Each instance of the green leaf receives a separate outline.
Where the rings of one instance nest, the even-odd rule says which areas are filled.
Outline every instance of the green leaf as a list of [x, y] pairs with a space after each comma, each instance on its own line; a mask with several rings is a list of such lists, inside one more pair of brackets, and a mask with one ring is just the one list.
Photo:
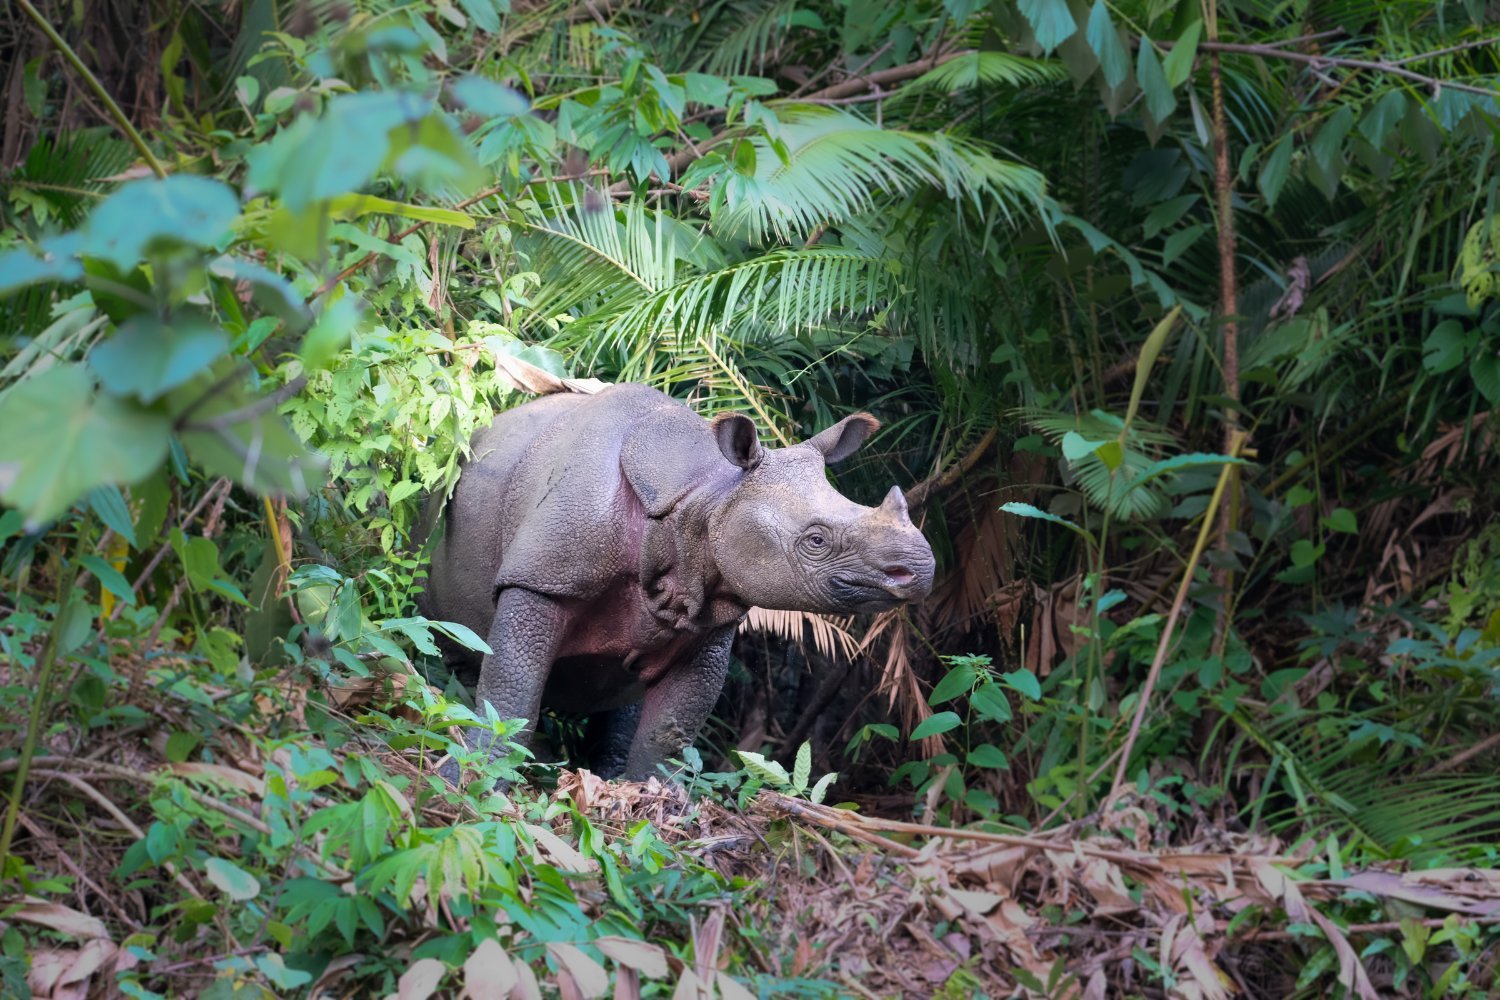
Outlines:
[[192, 590], [196, 592], [207, 589], [221, 574], [217, 547], [211, 539], [201, 536], [186, 536], [179, 528], [173, 528], [170, 537], [170, 544], [179, 557]]
[[260, 892], [260, 883], [253, 875], [231, 862], [221, 858], [211, 857], [205, 862], [205, 874], [209, 881], [235, 901], [243, 901], [255, 898]]
[[1041, 699], [1041, 690], [1039, 681], [1033, 672], [1028, 669], [1020, 669], [1009, 673], [1003, 674], [998, 678], [1000, 683], [1016, 691], [1032, 701], [1037, 701]]
[[1266, 160], [1257, 179], [1257, 185], [1269, 205], [1274, 207], [1287, 179], [1289, 173], [1294, 144], [1293, 135], [1288, 133], [1282, 137]]
[[998, 685], [992, 682], [987, 682], [980, 685], [973, 693], [970, 700], [971, 708], [983, 719], [994, 722], [1006, 722], [1012, 718], [1013, 714], [1008, 698], [1000, 689]]
[[185, 762], [194, 749], [200, 744], [201, 738], [197, 733], [186, 731], [174, 731], [167, 739], [165, 749], [165, 755], [169, 761], [176, 763]]
[[927, 700], [929, 705], [935, 706], [967, 693], [973, 685], [975, 678], [974, 668], [968, 662], [960, 662], [949, 670], [933, 689]]
[[1008, 758], [1005, 753], [993, 745], [986, 743], [972, 749], [967, 756], [967, 764], [977, 767], [1006, 769], [1009, 765]]
[[1493, 346], [1475, 354], [1470, 364], [1470, 373], [1476, 387], [1491, 405], [1500, 405], [1500, 353]]
[[1095, 455], [1098, 449], [1107, 442], [1089, 440], [1074, 431], [1067, 431], [1061, 441], [1061, 449], [1064, 456], [1069, 462], [1075, 462]]
[[1124, 447], [1119, 440], [1102, 442], [1093, 452], [1108, 470], [1113, 471], [1120, 468], [1125, 458]]
[[1030, 24], [1037, 41], [1044, 51], [1049, 53], [1077, 32], [1077, 25], [1065, 0], [1018, 0], [1017, 7]]
[[1243, 465], [1248, 464], [1246, 460], [1213, 453], [1189, 453], [1154, 462], [1133, 479], [1126, 487], [1126, 491], [1132, 490], [1168, 473], [1184, 469], [1212, 465], [1224, 465], [1228, 464]]
[[1423, 367], [1432, 374], [1441, 374], [1456, 368], [1463, 362], [1467, 352], [1467, 337], [1464, 327], [1458, 320], [1449, 318], [1439, 323], [1430, 331], [1423, 344]]
[[126, 604], [134, 605], [136, 601], [135, 592], [121, 572], [102, 558], [95, 555], [85, 555], [78, 560], [80, 564], [88, 569], [99, 581], [102, 586]]
[[227, 476], [258, 492], [306, 496], [310, 482], [321, 476], [326, 463], [308, 452], [288, 428], [285, 419], [263, 398], [251, 400], [240, 380], [227, 376], [223, 362], [193, 382], [174, 391], [168, 398], [175, 411], [192, 406], [191, 416], [179, 433], [187, 454], [210, 474]]
[[820, 804], [824, 801], [828, 789], [838, 777], [837, 772], [831, 772], [822, 776], [809, 792], [809, 800], [815, 804]]
[[132, 548], [137, 546], [134, 524], [130, 511], [119, 488], [113, 484], [105, 484], [90, 490], [87, 497], [90, 507], [105, 525], [126, 541]]
[[909, 740], [916, 741], [928, 737], [945, 733], [959, 726], [962, 720], [957, 714], [951, 711], [944, 711], [935, 714], [926, 719], [917, 726], [909, 736]]
[[1000, 507], [1000, 510], [1014, 515], [1047, 521], [1061, 525], [1078, 534], [1090, 543], [1094, 545], [1094, 538], [1091, 532], [1059, 516], [1043, 511], [1031, 504], [1020, 502], [1008, 502]]
[[400, 202], [365, 194], [346, 194], [329, 199], [328, 205], [331, 216], [336, 219], [351, 219], [367, 214], [383, 214], [471, 230], [475, 225], [475, 220], [462, 211], [432, 206], [426, 206]]
[[1307, 539], [1298, 539], [1291, 547], [1290, 555], [1294, 566], [1300, 568], [1311, 566], [1319, 560], [1326, 550], [1326, 546], [1322, 544], [1315, 545]]
[[1195, 244], [1210, 227], [1205, 223], [1197, 223], [1171, 234], [1165, 242], [1162, 257], [1162, 267], [1171, 267], [1184, 252]]
[[348, 343], [361, 318], [361, 301], [357, 296], [347, 295], [325, 308], [312, 327], [305, 335], [299, 352], [306, 372], [318, 371], [328, 367], [335, 357]]
[[1340, 507], [1335, 509], [1326, 517], [1322, 519], [1322, 523], [1332, 531], [1351, 534], [1357, 534], [1358, 530], [1356, 516], [1352, 511], [1346, 508]]
[[1104, 0], [1095, 0], [1087, 25], [1086, 38], [1099, 60], [1106, 84], [1112, 89], [1118, 87], [1128, 77], [1130, 65], [1128, 52], [1120, 40], [1118, 31], [1110, 16]]
[[466, 648], [487, 655], [493, 652], [489, 644], [470, 628], [460, 623], [447, 621], [431, 621], [431, 626], [442, 632]]
[[736, 754], [741, 760], [746, 770], [755, 778], [782, 788], [787, 787], [791, 780], [784, 767], [777, 762], [768, 760], [762, 755], [754, 752], [735, 750]]
[[206, 248], [213, 247], [226, 237], [239, 213], [239, 202], [233, 190], [221, 182], [190, 174], [180, 174], [161, 179], [145, 179], [128, 182], [94, 209], [85, 226], [85, 240], [80, 249], [83, 255], [102, 258], [127, 272], [149, 252], [164, 247], [185, 245]]
[[1169, 86], [1173, 88], [1179, 87], [1188, 80], [1191, 74], [1203, 25], [1201, 21], [1194, 20], [1182, 34], [1166, 57], [1163, 64], [1164, 74]]
[[1144, 93], [1146, 106], [1151, 117], [1158, 123], [1164, 122], [1176, 108], [1176, 98], [1166, 78], [1154, 45], [1149, 38], [1141, 36], [1137, 60], [1137, 79]]
[[129, 401], [95, 393], [89, 372], [80, 364], [60, 364], [41, 374], [10, 386], [0, 397], [0, 473], [0, 498], [22, 510], [31, 526], [58, 516], [92, 488], [106, 483], [131, 484], [148, 476], [166, 457], [171, 428], [169, 417], [144, 410]]
[[795, 758], [792, 776], [792, 794], [797, 795], [807, 788], [811, 770], [811, 741], [804, 741], [799, 748]]
[[147, 403], [153, 402], [168, 391], [189, 381], [227, 352], [230, 344], [227, 334], [199, 320], [185, 319], [174, 327], [166, 325], [152, 315], [140, 314], [127, 321], [110, 339], [95, 347], [89, 356], [89, 364], [105, 388], [119, 396], [133, 395]]
[[84, 277], [83, 266], [77, 255], [84, 241], [82, 233], [70, 233], [41, 241], [35, 247], [23, 246], [0, 253], [0, 297], [19, 289], [44, 281], [78, 281]]
[[[456, 99], [468, 109], [490, 119], [507, 118], [528, 113], [531, 104], [522, 93], [487, 78], [474, 75], [466, 75], [451, 85]], [[487, 0], [473, 0], [477, 4], [484, 4]]]

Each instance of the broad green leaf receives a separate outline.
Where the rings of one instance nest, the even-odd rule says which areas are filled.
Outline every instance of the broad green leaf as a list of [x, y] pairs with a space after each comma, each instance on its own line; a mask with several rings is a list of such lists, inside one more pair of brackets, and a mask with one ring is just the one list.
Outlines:
[[1120, 468], [1124, 460], [1124, 447], [1120, 441], [1106, 441], [1098, 446], [1094, 453], [1104, 466], [1112, 472]]
[[1034, 673], [1027, 669], [1019, 669], [1010, 673], [1002, 674], [999, 678], [1000, 683], [1014, 690], [1033, 701], [1038, 701], [1041, 697], [1041, 690], [1039, 682]]
[[100, 204], [87, 219], [80, 253], [109, 261], [127, 272], [148, 253], [158, 247], [186, 245], [210, 249], [226, 237], [239, 213], [239, 202], [233, 190], [219, 181], [190, 174], [180, 174], [161, 179], [145, 179], [128, 182]]
[[105, 388], [116, 395], [136, 397], [150, 404], [170, 390], [189, 381], [227, 352], [230, 344], [227, 334], [201, 320], [186, 318], [169, 327], [153, 315], [141, 314], [130, 319], [109, 339], [95, 347], [89, 356], [89, 364]]
[[986, 743], [974, 748], [968, 753], [966, 762], [970, 765], [975, 767], [1007, 769], [1009, 765], [1008, 758], [1003, 751], [991, 744]]
[[82, 364], [65, 364], [15, 384], [0, 395], [0, 467], [0, 498], [22, 510], [30, 526], [55, 518], [94, 487], [107, 483], [130, 484], [145, 478], [165, 459], [171, 432], [170, 418], [145, 410], [131, 402], [95, 392], [92, 378]]
[[1458, 320], [1449, 318], [1439, 323], [1430, 331], [1423, 344], [1423, 367], [1432, 374], [1441, 374], [1454, 369], [1462, 364], [1467, 352], [1467, 336], [1463, 326]]
[[494, 33], [501, 31], [501, 24], [497, 7], [501, 10], [509, 11], [508, 0], [475, 0], [456, 0], [473, 21], [476, 27], [485, 32]]
[[488, 655], [493, 652], [489, 644], [471, 629], [460, 623], [448, 621], [431, 621], [431, 626], [442, 632], [468, 649]]
[[974, 669], [968, 662], [960, 662], [951, 668], [934, 687], [927, 700], [929, 705], [935, 706], [967, 693], [972, 686], [975, 679]]
[[1110, 16], [1104, 0], [1095, 0], [1088, 22], [1086, 38], [1099, 60], [1106, 84], [1113, 89], [1123, 83], [1129, 73], [1130, 64], [1128, 52], [1120, 40], [1118, 31]]
[[799, 794], [807, 788], [811, 772], [811, 741], [804, 741], [799, 747], [794, 762], [791, 791], [794, 795]]
[[1140, 40], [1137, 61], [1137, 78], [1145, 97], [1146, 107], [1151, 117], [1158, 123], [1165, 122], [1176, 108], [1176, 98], [1165, 75], [1154, 45], [1149, 38], [1143, 36]]
[[179, 435], [188, 455], [211, 474], [227, 476], [257, 492], [305, 496], [312, 482], [319, 481], [326, 463], [308, 451], [287, 427], [286, 421], [265, 398], [251, 398], [239, 380], [227, 377], [223, 362], [211, 371], [167, 396], [174, 411], [193, 408]]
[[[290, 332], [295, 333], [305, 329], [311, 321], [311, 315], [302, 297], [292, 284], [271, 270], [252, 261], [224, 254], [209, 263], [210, 274], [237, 284], [243, 282], [250, 286], [252, 298], [256, 305], [275, 315], [261, 317], [251, 322], [250, 327], [268, 324], [267, 335], [275, 327], [277, 316], [285, 322]], [[235, 349], [240, 353], [247, 353], [255, 347], [243, 347], [237, 343]], [[263, 335], [254, 346], [265, 340]]]
[[1278, 142], [1265, 162], [1257, 179], [1257, 185], [1268, 204], [1274, 207], [1289, 173], [1295, 137], [1290, 133], [1286, 133]]
[[809, 793], [809, 800], [815, 804], [820, 804], [824, 801], [827, 792], [838, 776], [837, 772], [831, 772], [822, 776]]
[[1064, 457], [1072, 463], [1095, 455], [1098, 449], [1107, 442], [1087, 439], [1077, 432], [1070, 431], [1063, 435], [1060, 446]]
[[169, 761], [176, 763], [182, 763], [187, 761], [190, 754], [201, 742], [201, 736], [194, 732], [178, 730], [172, 733], [166, 741], [165, 755]]
[[1491, 405], [1500, 405], [1500, 352], [1492, 345], [1475, 354], [1470, 364], [1470, 373], [1476, 387]]
[[232, 862], [221, 858], [211, 857], [205, 862], [205, 874], [209, 881], [235, 901], [243, 901], [255, 898], [260, 892], [261, 887], [259, 881], [252, 875]]
[[85, 555], [79, 559], [79, 563], [90, 571], [99, 581], [102, 586], [126, 604], [134, 605], [136, 601], [136, 594], [127, 580], [121, 572], [102, 558], [95, 555]]
[[1299, 568], [1311, 566], [1319, 560], [1326, 550], [1326, 546], [1322, 544], [1315, 545], [1307, 539], [1300, 539], [1293, 543], [1290, 553], [1293, 565]]
[[994, 682], [986, 682], [978, 687], [971, 696], [970, 703], [971, 707], [981, 718], [995, 722], [1006, 722], [1014, 716], [1008, 698]]
[[1210, 227], [1205, 223], [1197, 223], [1171, 234], [1164, 243], [1162, 258], [1162, 267], [1171, 267], [1183, 253], [1194, 245]]
[[742, 762], [746, 770], [756, 779], [770, 783], [778, 787], [787, 787], [791, 780], [784, 767], [777, 762], [768, 760], [762, 755], [754, 752], [736, 750], [735, 752]]
[[133, 548], [137, 545], [133, 520], [128, 506], [118, 486], [111, 484], [105, 484], [90, 490], [87, 498], [91, 508], [104, 524], [122, 538]]
[[[466, 108], [488, 118], [507, 118], [527, 113], [530, 109], [530, 103], [522, 93], [487, 78], [475, 75], [465, 75], [452, 85], [453, 94]], [[487, 0], [473, 0], [477, 4], [483, 4]]]
[[1143, 225], [1143, 235], [1148, 239], [1152, 239], [1165, 229], [1177, 222], [1188, 209], [1202, 199], [1198, 193], [1189, 193], [1172, 198], [1157, 205], [1148, 215]]
[[1164, 60], [1163, 67], [1165, 77], [1169, 86], [1175, 88], [1180, 86], [1188, 80], [1191, 74], [1203, 25], [1201, 21], [1194, 20], [1187, 28], [1176, 42]]
[[1356, 516], [1352, 511], [1346, 508], [1340, 507], [1335, 509], [1322, 520], [1323, 524], [1332, 531], [1350, 534], [1357, 534], [1358, 530]]
[[1077, 26], [1066, 0], [1018, 0], [1017, 7], [1030, 24], [1038, 43], [1048, 54], [1077, 31]]
[[922, 722], [912, 731], [909, 738], [912, 742], [928, 737], [945, 733], [959, 726], [962, 720], [957, 714], [951, 711], [945, 711], [934, 714]]
[[361, 300], [355, 295], [346, 295], [326, 307], [303, 338], [300, 353], [304, 371], [308, 372], [319, 371], [329, 366], [337, 354], [348, 344], [352, 334], [361, 321]]
[[0, 296], [40, 282], [49, 281], [77, 281], [84, 277], [84, 269], [77, 255], [84, 241], [82, 233], [69, 233], [62, 236], [40, 241], [36, 247], [23, 246], [0, 253]]

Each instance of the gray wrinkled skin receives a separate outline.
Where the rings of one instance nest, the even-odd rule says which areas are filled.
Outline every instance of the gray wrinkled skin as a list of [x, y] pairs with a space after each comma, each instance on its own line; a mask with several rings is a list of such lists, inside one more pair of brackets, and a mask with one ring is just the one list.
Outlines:
[[431, 618], [461, 622], [485, 637], [494, 652], [482, 659], [476, 695], [504, 718], [537, 719], [542, 706], [590, 714], [599, 731], [595, 768], [602, 774], [643, 778], [693, 740], [717, 699], [726, 674], [734, 630], [750, 607], [838, 613], [877, 611], [926, 596], [935, 570], [931, 549], [909, 519], [902, 492], [894, 486], [878, 509], [854, 504], [828, 484], [824, 465], [846, 458], [879, 426], [868, 414], [856, 414], [791, 449], [765, 449], [748, 417], [727, 414], [709, 422], [651, 387], [618, 384], [596, 394], [550, 394], [502, 414], [473, 440], [473, 453], [446, 508], [447, 529], [434, 551], [423, 611]]

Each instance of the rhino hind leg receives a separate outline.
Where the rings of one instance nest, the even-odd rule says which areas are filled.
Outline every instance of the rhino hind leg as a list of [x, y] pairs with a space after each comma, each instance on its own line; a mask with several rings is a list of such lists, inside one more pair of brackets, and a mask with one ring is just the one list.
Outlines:
[[591, 771], [606, 779], [617, 778], [624, 774], [628, 763], [630, 750], [641, 719], [643, 704], [637, 702], [615, 709], [591, 714], [588, 719], [585, 736], [585, 758]]
[[657, 767], [679, 753], [695, 739], [719, 697], [728, 669], [731, 648], [736, 626], [728, 625], [715, 631], [690, 663], [682, 664], [670, 670], [647, 692], [641, 711], [640, 722], [631, 745], [624, 777], [640, 781], [657, 773]]

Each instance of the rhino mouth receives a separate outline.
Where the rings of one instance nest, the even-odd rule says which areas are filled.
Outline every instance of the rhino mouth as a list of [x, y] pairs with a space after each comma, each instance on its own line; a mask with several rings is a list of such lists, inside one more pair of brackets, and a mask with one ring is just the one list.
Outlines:
[[863, 611], [878, 611], [892, 608], [916, 597], [918, 576], [903, 566], [890, 567], [868, 575], [855, 576], [841, 575], [832, 577], [829, 582], [839, 603]]

